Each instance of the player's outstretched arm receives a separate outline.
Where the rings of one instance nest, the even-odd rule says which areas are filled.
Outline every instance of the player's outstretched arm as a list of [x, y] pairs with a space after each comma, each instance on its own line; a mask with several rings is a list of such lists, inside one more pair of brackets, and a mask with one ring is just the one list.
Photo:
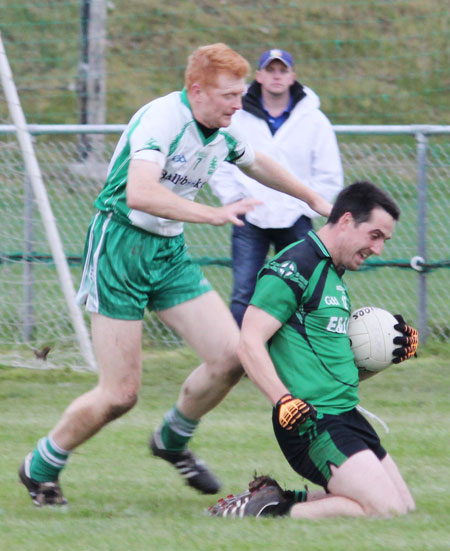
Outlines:
[[127, 186], [127, 203], [130, 208], [136, 209], [159, 217], [187, 222], [210, 224], [220, 226], [230, 222], [236, 225], [244, 225], [239, 217], [261, 202], [253, 198], [248, 198], [220, 207], [215, 207], [195, 202], [177, 195], [159, 183], [161, 172], [160, 166], [155, 162], [140, 160], [135, 160], [130, 163]]
[[210, 223], [213, 225], [223, 225], [229, 222], [242, 227], [245, 223], [238, 217], [251, 210], [257, 205], [262, 204], [262, 202], [254, 198], [249, 197], [223, 206], [214, 208], [214, 215], [213, 219]]
[[254, 162], [250, 165], [246, 167], [240, 167], [247, 175], [255, 179], [266, 186], [288, 194], [305, 202], [314, 210], [323, 216], [328, 217], [331, 211], [332, 205], [328, 201], [324, 199], [316, 192], [303, 184], [277, 162], [261, 152], [256, 152]]

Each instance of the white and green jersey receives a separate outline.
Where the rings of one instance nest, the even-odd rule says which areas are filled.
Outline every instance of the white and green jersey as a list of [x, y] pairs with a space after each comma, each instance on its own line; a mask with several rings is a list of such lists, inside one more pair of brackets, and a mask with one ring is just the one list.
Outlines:
[[126, 203], [126, 187], [129, 164], [132, 159], [137, 159], [157, 162], [162, 168], [160, 184], [183, 198], [193, 200], [198, 192], [208, 181], [219, 164], [226, 160], [240, 166], [249, 166], [254, 160], [254, 150], [233, 123], [229, 127], [216, 130], [211, 136], [206, 137], [194, 119], [185, 90], [174, 92], [152, 101], [141, 108], [132, 118], [119, 140], [109, 166], [107, 179], [104, 188], [95, 201], [95, 205], [100, 211], [113, 212], [116, 219], [125, 223], [162, 236], [175, 236], [183, 232], [183, 222], [157, 217], [141, 211], [129, 208]]

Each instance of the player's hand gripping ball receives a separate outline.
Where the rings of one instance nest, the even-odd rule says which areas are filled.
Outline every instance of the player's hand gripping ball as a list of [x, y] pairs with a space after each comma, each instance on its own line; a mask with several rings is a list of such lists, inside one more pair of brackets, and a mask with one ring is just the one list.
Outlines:
[[415, 354], [418, 343], [418, 334], [416, 330], [406, 324], [401, 316], [394, 316], [386, 310], [372, 306], [368, 306], [353, 311], [350, 316], [347, 334], [349, 338], [357, 367], [368, 371], [377, 372], [387, 368], [393, 363], [399, 363], [409, 358]]
[[316, 419], [316, 411], [314, 407], [306, 401], [294, 397], [290, 394], [285, 394], [278, 401], [275, 407], [277, 411], [279, 424], [284, 430], [291, 430], [304, 423], [309, 418]]
[[393, 328], [403, 334], [400, 336], [394, 337], [393, 343], [401, 347], [394, 349], [393, 354], [394, 358], [391, 363], [398, 364], [416, 355], [419, 340], [418, 337], [418, 331], [414, 328], [408, 325], [400, 314], [394, 316], [398, 322]]

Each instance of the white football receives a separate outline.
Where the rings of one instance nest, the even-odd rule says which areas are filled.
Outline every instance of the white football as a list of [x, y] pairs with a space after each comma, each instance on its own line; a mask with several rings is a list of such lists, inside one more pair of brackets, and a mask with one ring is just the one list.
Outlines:
[[367, 306], [356, 310], [352, 312], [349, 319], [348, 334], [357, 367], [376, 372], [385, 369], [392, 363], [393, 358], [393, 350], [400, 345], [394, 345], [393, 340], [396, 336], [403, 336], [400, 332], [393, 328], [398, 322], [391, 313], [383, 309], [371, 306]]

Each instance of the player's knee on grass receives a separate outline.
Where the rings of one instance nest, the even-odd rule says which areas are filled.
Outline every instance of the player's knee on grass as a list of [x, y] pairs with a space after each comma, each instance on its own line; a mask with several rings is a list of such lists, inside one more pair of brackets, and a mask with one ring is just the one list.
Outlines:
[[388, 518], [389, 517], [403, 515], [407, 514], [410, 510], [408, 506], [402, 499], [400, 495], [394, 495], [392, 496], [386, 495], [382, 501], [373, 502], [369, 502], [361, 504], [364, 511], [367, 516]]
[[376, 511], [370, 516], [374, 516], [387, 518], [395, 516], [407, 515], [408, 511], [406, 504], [400, 503], [395, 504], [387, 503], [386, 506], [381, 508], [381, 510]]

